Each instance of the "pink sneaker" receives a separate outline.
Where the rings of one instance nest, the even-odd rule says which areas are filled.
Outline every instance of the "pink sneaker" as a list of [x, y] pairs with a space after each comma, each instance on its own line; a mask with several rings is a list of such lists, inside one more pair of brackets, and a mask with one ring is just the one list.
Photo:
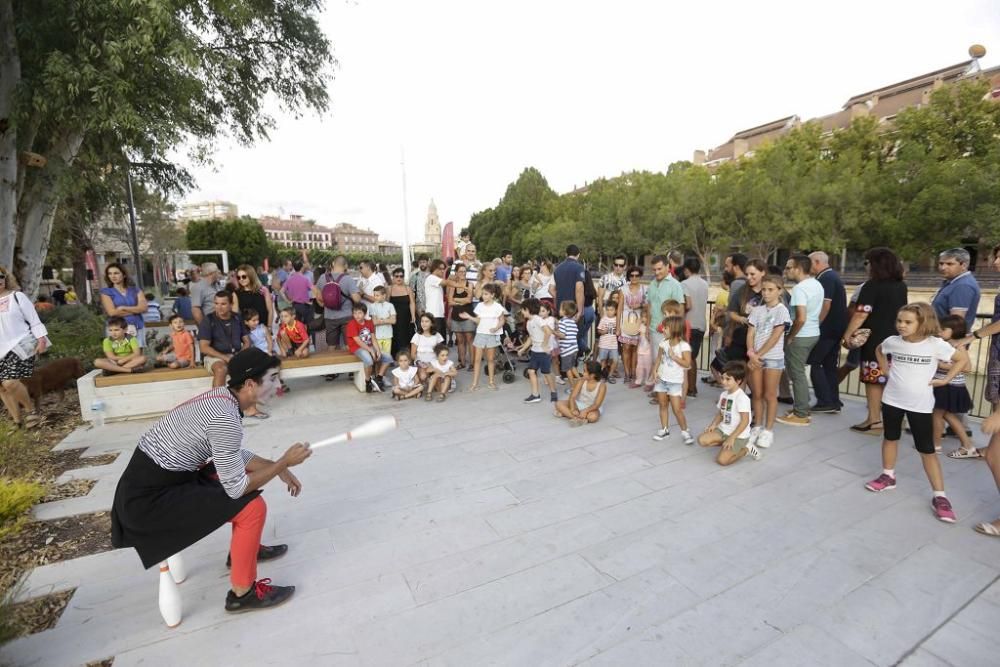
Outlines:
[[873, 492], [880, 492], [886, 490], [893, 490], [896, 486], [896, 479], [884, 473], [870, 482], [866, 483], [865, 488]]
[[956, 523], [956, 516], [952, 508], [950, 501], [945, 497], [934, 497], [932, 501], [932, 507], [937, 518], [942, 521], [950, 523]]

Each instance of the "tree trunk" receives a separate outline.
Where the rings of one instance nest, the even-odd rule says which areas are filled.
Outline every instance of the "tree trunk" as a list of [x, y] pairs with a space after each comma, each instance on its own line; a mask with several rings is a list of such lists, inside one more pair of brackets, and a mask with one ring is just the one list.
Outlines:
[[17, 153], [17, 133], [13, 120], [14, 92], [21, 78], [21, 71], [14, 30], [14, 20], [11, 0], [0, 0], [0, 264], [12, 270], [17, 231], [17, 176], [18, 172]]
[[75, 131], [67, 134], [65, 138], [54, 143], [47, 164], [23, 193], [18, 212], [20, 236], [20, 280], [23, 292], [34, 299], [40, 282], [44, 263], [48, 250], [53, 221], [59, 201], [59, 187], [61, 178], [76, 157], [84, 138], [83, 131]]

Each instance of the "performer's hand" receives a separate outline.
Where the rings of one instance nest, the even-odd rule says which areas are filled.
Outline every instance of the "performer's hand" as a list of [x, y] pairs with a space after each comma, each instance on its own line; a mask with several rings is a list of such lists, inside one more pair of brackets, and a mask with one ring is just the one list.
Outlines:
[[285, 483], [291, 496], [297, 497], [301, 491], [302, 486], [300, 482], [292, 472], [286, 468], [285, 470], [281, 472], [278, 476], [281, 481]]
[[292, 467], [300, 464], [312, 455], [312, 450], [302, 443], [296, 443], [287, 450], [282, 459], [287, 467]]

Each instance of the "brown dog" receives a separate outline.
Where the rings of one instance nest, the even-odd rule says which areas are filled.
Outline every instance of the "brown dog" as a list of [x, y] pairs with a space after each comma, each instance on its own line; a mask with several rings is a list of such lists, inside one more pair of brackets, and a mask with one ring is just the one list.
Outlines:
[[84, 375], [84, 370], [80, 360], [73, 358], [64, 358], [55, 360], [45, 365], [35, 369], [31, 377], [22, 379], [33, 401], [37, 403], [47, 392], [58, 391], [62, 400], [67, 383]]

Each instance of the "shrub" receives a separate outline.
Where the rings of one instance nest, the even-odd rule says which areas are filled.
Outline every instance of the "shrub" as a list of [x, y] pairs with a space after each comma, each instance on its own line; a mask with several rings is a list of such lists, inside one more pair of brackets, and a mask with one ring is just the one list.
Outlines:
[[0, 478], [0, 539], [19, 530], [26, 517], [28, 510], [43, 497], [45, 491], [44, 486], [38, 483]]
[[82, 306], [60, 307], [46, 314], [41, 318], [48, 331], [51, 346], [44, 356], [50, 359], [70, 357], [79, 358], [89, 371], [92, 367], [92, 360], [101, 355], [101, 345], [104, 335], [105, 319], [92, 308]]

